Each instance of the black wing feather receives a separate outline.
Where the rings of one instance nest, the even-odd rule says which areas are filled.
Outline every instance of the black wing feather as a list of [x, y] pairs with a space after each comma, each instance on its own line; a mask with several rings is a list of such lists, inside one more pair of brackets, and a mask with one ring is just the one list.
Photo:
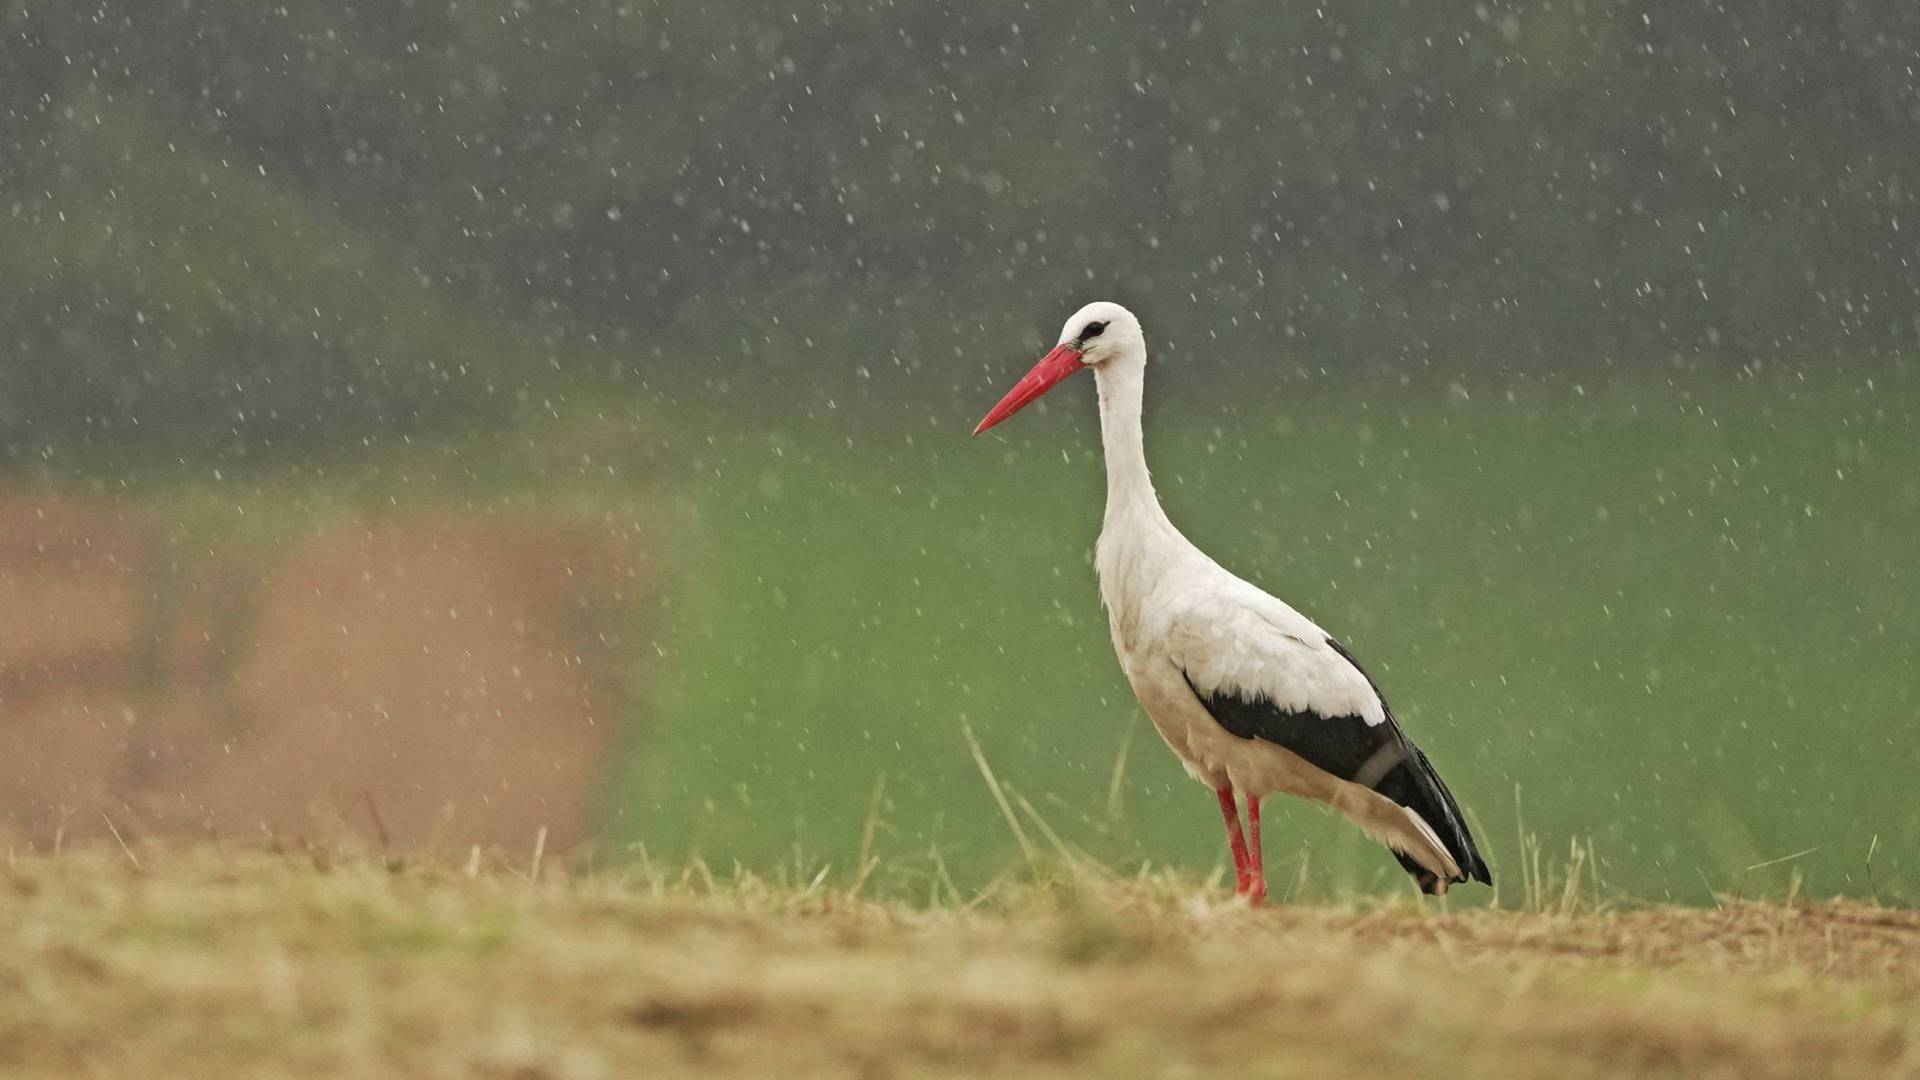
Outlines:
[[[1326, 717], [1309, 710], [1285, 710], [1270, 700], [1229, 693], [1203, 693], [1187, 680], [1200, 702], [1220, 725], [1236, 737], [1268, 741], [1291, 751], [1318, 768], [1344, 780], [1359, 783], [1418, 813], [1430, 826], [1463, 871], [1457, 882], [1470, 879], [1491, 884], [1491, 874], [1473, 839], [1456, 801], [1423, 752], [1407, 738], [1372, 678], [1345, 647], [1330, 637], [1326, 643], [1366, 678], [1386, 713], [1384, 722], [1370, 726], [1361, 715]], [[1433, 874], [1396, 850], [1395, 856], [1426, 892], [1433, 892], [1438, 883]]]

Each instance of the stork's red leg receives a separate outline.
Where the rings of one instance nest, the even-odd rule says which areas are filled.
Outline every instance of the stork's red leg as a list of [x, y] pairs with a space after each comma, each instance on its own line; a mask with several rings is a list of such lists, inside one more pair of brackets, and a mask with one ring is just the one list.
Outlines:
[[1262, 904], [1268, 895], [1263, 862], [1263, 847], [1261, 833], [1261, 810], [1262, 802], [1260, 796], [1250, 796], [1248, 802], [1248, 821], [1251, 887], [1247, 894], [1251, 903], [1257, 905]]
[[1239, 814], [1232, 788], [1228, 786], [1216, 790], [1227, 831], [1230, 850], [1235, 862], [1236, 880], [1236, 894], [1248, 895], [1253, 881], [1252, 870], [1253, 866], [1242, 830]]

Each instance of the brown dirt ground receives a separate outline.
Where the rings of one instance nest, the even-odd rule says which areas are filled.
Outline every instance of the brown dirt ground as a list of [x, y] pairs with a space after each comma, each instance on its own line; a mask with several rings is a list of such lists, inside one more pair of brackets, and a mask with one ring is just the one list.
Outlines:
[[331, 844], [348, 840], [388, 851], [464, 850], [473, 843], [527, 849], [543, 826], [555, 851], [587, 837], [600, 769], [612, 759], [634, 701], [629, 641], [652, 589], [652, 565], [633, 528], [484, 513], [389, 513], [338, 520], [275, 545], [181, 538], [150, 513], [106, 500], [0, 491], [0, 838], [41, 848], [109, 836], [194, 834]]
[[142, 851], [139, 870], [117, 849], [0, 867], [0, 922], [14, 938], [0, 954], [0, 1072], [23, 1075], [482, 1076], [535, 1078], [791, 1076], [1165, 1076], [1920, 1077], [1920, 913], [1846, 903], [1531, 913], [1445, 910], [1437, 905], [1253, 910], [1177, 880], [1083, 882], [1036, 891], [1007, 886], [964, 909], [875, 902], [825, 887], [789, 888], [647, 872], [566, 876], [345, 865], [320, 870], [303, 860]]

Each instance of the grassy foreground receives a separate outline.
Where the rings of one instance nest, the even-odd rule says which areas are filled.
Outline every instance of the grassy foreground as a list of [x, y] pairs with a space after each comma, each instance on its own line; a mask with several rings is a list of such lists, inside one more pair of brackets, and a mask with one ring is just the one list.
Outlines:
[[847, 1075], [1198, 1076], [1444, 1075], [1920, 1076], [1920, 913], [1849, 903], [1522, 913], [1391, 904], [1249, 910], [1208, 889], [1170, 879], [1118, 881], [1095, 876], [1042, 888], [1003, 882], [970, 904], [932, 907], [866, 899], [844, 890], [643, 871], [528, 875], [501, 868], [422, 868], [203, 851], [132, 857], [117, 851], [11, 858], [0, 873], [0, 1076], [463, 1076], [538, 1077]]

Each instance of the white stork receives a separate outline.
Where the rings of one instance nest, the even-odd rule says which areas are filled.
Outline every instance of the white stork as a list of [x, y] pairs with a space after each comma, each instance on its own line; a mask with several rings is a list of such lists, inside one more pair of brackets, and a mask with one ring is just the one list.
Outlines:
[[[1347, 649], [1295, 609], [1223, 569], [1177, 531], [1159, 504], [1144, 456], [1141, 424], [1146, 348], [1139, 320], [1119, 304], [1098, 301], [1079, 310], [1065, 323], [1057, 343], [981, 421], [974, 434], [989, 430], [1083, 367], [1096, 371], [1108, 495], [1095, 563], [1117, 655], [1141, 706], [1190, 774], [1216, 791], [1235, 865], [1238, 893], [1257, 905], [1266, 897], [1260, 826], [1261, 799], [1280, 791], [1329, 804], [1390, 849], [1426, 894], [1443, 894], [1451, 883], [1492, 880], [1456, 802], [1423, 753], [1407, 738], [1376, 686]], [[1249, 842], [1241, 827], [1235, 792], [1247, 799]]]

